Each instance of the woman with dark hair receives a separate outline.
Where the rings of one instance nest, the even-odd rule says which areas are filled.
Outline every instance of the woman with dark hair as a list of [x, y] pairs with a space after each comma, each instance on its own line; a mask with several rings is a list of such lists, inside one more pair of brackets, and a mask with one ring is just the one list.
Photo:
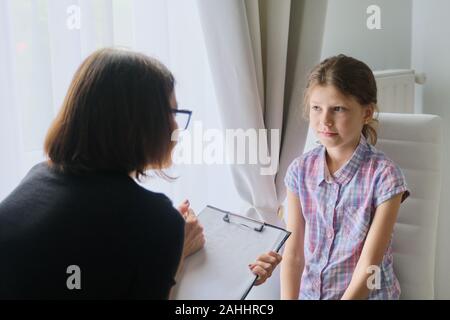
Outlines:
[[[173, 115], [184, 112], [177, 109], [174, 87], [174, 78], [168, 69], [157, 61], [139, 53], [115, 49], [102, 49], [89, 56], [75, 74], [61, 109], [47, 133], [44, 149], [49, 160], [34, 166], [19, 185], [0, 205], [0, 298], [114, 299], [129, 298], [167, 299], [175, 280], [175, 276], [183, 258], [202, 248], [205, 241], [202, 230], [186, 200], [176, 211], [167, 196], [141, 188], [132, 178], [140, 179], [149, 168], [164, 175], [161, 170], [171, 165], [171, 153], [176, 143], [171, 140], [172, 132], [179, 127]], [[282, 258], [275, 253], [261, 255], [252, 271], [259, 276], [259, 283], [264, 282]]]

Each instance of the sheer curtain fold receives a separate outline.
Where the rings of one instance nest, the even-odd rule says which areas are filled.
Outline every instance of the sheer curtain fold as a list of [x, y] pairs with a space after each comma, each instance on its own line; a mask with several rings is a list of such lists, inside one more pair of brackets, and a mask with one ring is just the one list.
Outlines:
[[69, 85], [76, 70], [82, 60], [99, 47], [109, 47], [114, 45], [113, 40], [113, 25], [112, 2], [107, 0], [99, 0], [95, 1], [85, 0], [48, 0], [48, 22], [49, 54], [51, 61], [50, 65], [52, 78], [51, 82], [53, 98], [53, 109], [55, 113], [59, 110]]
[[137, 50], [151, 55], [163, 61], [164, 63], [168, 63], [170, 54], [169, 51], [169, 19], [168, 6], [170, 5], [170, 1], [149, 0], [132, 0], [133, 16], [134, 45]]
[[[263, 105], [264, 101], [261, 63], [262, 59], [261, 53], [254, 49], [260, 48], [260, 37], [252, 35], [251, 31], [260, 29], [256, 19], [247, 17], [258, 15], [259, 7], [254, 4], [247, 5], [244, 1], [234, 0], [221, 2], [215, 1], [198, 1], [199, 11], [210, 63], [211, 70], [219, 106], [219, 112], [224, 127], [228, 129], [264, 129]], [[273, 216], [267, 213], [277, 205], [274, 201], [276, 191], [269, 176], [261, 176], [258, 165], [232, 165], [232, 174], [236, 189], [249, 208], [248, 215], [274, 223], [278, 222]], [[254, 184], [260, 185], [259, 190], [263, 196], [258, 196], [254, 191]], [[250, 210], [256, 207], [258, 211]], [[250, 25], [249, 21], [255, 22]], [[222, 28], [226, 24], [227, 28]]]
[[17, 129], [19, 116], [16, 108], [14, 80], [14, 76], [15, 72], [14, 67], [14, 58], [12, 40], [12, 26], [11, 17], [7, 14], [10, 10], [10, 0], [0, 1], [0, 40], [0, 70], [0, 107], [0, 137], [9, 137], [2, 142], [2, 147], [9, 152], [1, 152], [0, 163], [0, 175], [1, 179], [0, 188], [0, 199], [6, 196], [9, 191], [15, 186], [20, 169], [19, 163], [19, 147], [21, 139], [20, 135], [11, 134]]
[[[199, 12], [219, 106], [219, 113], [225, 128], [260, 129], [269, 129], [268, 138], [263, 142], [267, 148], [277, 144], [270, 139], [277, 139], [281, 146], [280, 150], [270, 150], [271, 161], [279, 162], [278, 174], [272, 175], [261, 175], [260, 165], [233, 165], [231, 170], [235, 186], [247, 207], [247, 215], [264, 220], [269, 223], [282, 224], [277, 214], [285, 196], [283, 178], [290, 161], [302, 151], [307, 132], [307, 124], [301, 121], [300, 113], [302, 93], [307, 72], [320, 58], [327, 0], [276, 1], [272, 0], [243, 0], [216, 1], [198, 0]], [[280, 134], [274, 136], [270, 134], [270, 129], [279, 130]]]
[[[51, 63], [51, 82], [53, 98], [53, 109], [55, 114], [62, 103], [73, 75], [80, 62], [82, 54], [81, 49], [81, 41], [80, 30], [76, 28], [75, 21], [73, 26], [67, 26], [69, 17], [67, 11], [71, 7], [79, 6], [79, 1], [74, 2], [70, 0], [50, 0], [48, 3], [48, 22], [49, 52]], [[80, 28], [83, 26], [85, 21], [80, 20]], [[80, 14], [84, 15], [83, 11], [80, 11]], [[76, 15], [75, 12], [71, 15]], [[73, 19], [78, 19], [74, 16]]]
[[308, 74], [312, 67], [320, 62], [326, 16], [327, 14], [328, 0], [297, 0], [292, 2], [291, 6], [287, 61], [285, 80], [283, 123], [283, 128], [280, 159], [279, 164], [279, 170], [275, 181], [279, 200], [284, 201], [286, 194], [286, 190], [284, 184], [284, 176], [287, 169], [292, 160], [302, 154], [308, 131], [308, 122], [304, 120], [302, 116], [303, 110], [303, 95], [306, 84]]

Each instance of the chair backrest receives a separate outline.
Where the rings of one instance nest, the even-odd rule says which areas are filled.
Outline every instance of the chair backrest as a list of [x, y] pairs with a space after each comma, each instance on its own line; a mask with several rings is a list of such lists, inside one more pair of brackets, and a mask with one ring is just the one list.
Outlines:
[[[405, 176], [411, 195], [401, 206], [398, 219], [394, 229], [393, 243], [394, 259], [394, 268], [402, 289], [401, 299], [434, 299], [434, 283], [437, 229], [441, 188], [442, 160], [442, 125], [440, 116], [419, 114], [379, 113], [378, 141], [376, 148], [382, 151], [400, 166]], [[304, 153], [316, 146], [316, 138], [310, 129], [305, 146]]]

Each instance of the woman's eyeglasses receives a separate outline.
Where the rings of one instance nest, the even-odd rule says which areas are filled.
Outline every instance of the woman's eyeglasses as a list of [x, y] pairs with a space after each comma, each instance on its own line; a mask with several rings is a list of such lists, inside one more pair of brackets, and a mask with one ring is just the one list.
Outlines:
[[179, 109], [172, 109], [172, 113], [174, 113], [175, 120], [178, 126], [178, 129], [182, 130], [186, 130], [189, 124], [192, 113], [192, 111], [191, 110]]

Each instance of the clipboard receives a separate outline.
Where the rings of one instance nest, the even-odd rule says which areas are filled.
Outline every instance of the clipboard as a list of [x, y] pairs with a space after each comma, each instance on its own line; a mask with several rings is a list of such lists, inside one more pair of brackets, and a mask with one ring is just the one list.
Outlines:
[[207, 205], [198, 215], [199, 222], [203, 227], [206, 240], [205, 246], [201, 250], [185, 259], [177, 284], [173, 287], [172, 298], [178, 300], [244, 300], [257, 280], [257, 276], [253, 274], [247, 265], [253, 262], [262, 254], [271, 251], [278, 252], [291, 234], [285, 229]]

